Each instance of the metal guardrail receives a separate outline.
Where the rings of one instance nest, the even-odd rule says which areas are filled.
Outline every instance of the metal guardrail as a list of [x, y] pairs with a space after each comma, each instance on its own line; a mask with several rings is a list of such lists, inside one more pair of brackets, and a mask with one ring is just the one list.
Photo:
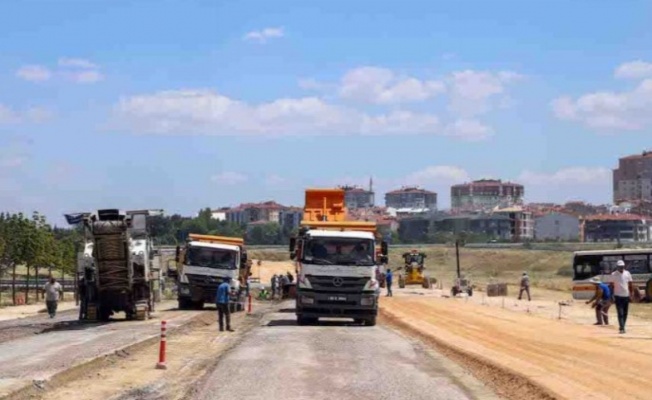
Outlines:
[[[75, 291], [75, 282], [71, 278], [66, 280], [57, 280], [57, 282], [61, 284], [65, 292], [66, 291]], [[47, 283], [47, 279], [39, 279], [38, 282], [34, 280], [29, 280], [29, 285], [30, 289], [35, 288], [41, 289]], [[11, 290], [12, 286], [12, 279], [0, 279], [0, 289], [5, 290]], [[15, 285], [16, 289], [25, 289], [27, 286], [27, 280], [22, 279], [20, 280], [16, 280]]]

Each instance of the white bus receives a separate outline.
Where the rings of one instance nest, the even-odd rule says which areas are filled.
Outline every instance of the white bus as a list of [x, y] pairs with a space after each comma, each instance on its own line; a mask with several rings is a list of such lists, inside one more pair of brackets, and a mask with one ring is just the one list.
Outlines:
[[641, 294], [652, 300], [652, 249], [622, 249], [619, 250], [578, 251], [574, 253], [573, 262], [573, 298], [577, 300], [588, 300], [594, 295], [595, 286], [588, 281], [592, 278], [596, 277], [607, 283], [612, 282], [611, 273], [616, 270], [616, 263], [619, 259], [624, 261], [627, 269], [631, 274], [635, 285]]

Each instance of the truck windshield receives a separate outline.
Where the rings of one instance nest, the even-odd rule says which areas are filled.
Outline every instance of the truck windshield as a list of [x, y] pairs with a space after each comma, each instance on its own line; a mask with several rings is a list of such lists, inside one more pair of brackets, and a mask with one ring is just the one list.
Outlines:
[[350, 238], [315, 238], [305, 242], [303, 260], [304, 262], [322, 265], [342, 265], [365, 266], [375, 266], [373, 252], [373, 240]]
[[221, 269], [231, 269], [229, 270], [237, 269], [236, 258], [236, 253], [230, 250], [219, 249], [206, 247], [193, 246], [188, 249], [186, 263], [187, 265], [212, 268]]

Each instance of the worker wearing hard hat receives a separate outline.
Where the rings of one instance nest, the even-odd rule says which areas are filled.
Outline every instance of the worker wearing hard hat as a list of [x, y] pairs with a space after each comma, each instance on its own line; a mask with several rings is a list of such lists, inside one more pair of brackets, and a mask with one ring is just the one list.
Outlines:
[[622, 334], [626, 333], [625, 327], [627, 318], [630, 300], [634, 293], [633, 280], [629, 271], [625, 270], [625, 262], [622, 260], [617, 260], [617, 270], [611, 273], [613, 279], [614, 287], [614, 295], [619, 324], [619, 333]]

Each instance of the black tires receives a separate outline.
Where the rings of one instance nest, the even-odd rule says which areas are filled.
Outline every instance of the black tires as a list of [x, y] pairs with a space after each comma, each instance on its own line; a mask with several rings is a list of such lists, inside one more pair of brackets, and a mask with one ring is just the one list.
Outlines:
[[188, 310], [192, 308], [193, 306], [193, 304], [191, 300], [187, 298], [179, 298], [178, 301], [178, 309], [181, 310]]
[[297, 324], [303, 326], [308, 325], [315, 324], [318, 322], [318, 318], [305, 317], [301, 316], [297, 316]]
[[376, 316], [368, 318], [365, 321], [365, 325], [368, 326], [375, 326], [376, 324]]

